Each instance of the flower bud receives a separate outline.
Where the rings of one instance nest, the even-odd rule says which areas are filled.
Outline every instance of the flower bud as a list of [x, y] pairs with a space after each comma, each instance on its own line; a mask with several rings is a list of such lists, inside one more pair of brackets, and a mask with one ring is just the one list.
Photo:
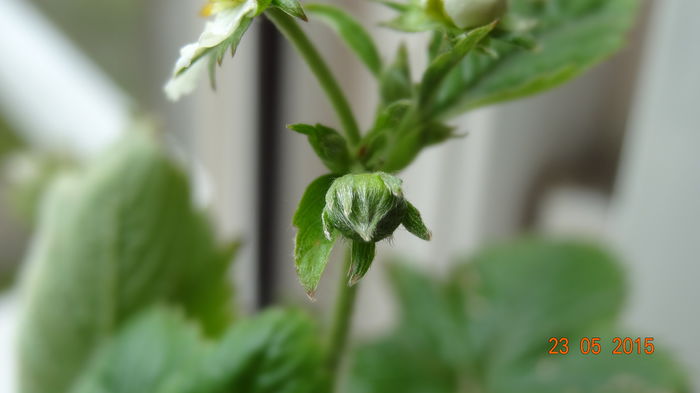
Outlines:
[[467, 29], [482, 26], [494, 21], [505, 14], [507, 7], [507, 0], [444, 0], [444, 9], [446, 13], [452, 20], [456, 26], [462, 29]]
[[377, 242], [391, 235], [402, 222], [406, 211], [406, 205], [401, 188], [401, 180], [385, 173], [348, 174], [335, 180], [326, 194], [326, 203], [322, 215], [324, 231], [327, 237], [331, 238], [331, 231], [336, 230], [349, 239], [366, 242]]

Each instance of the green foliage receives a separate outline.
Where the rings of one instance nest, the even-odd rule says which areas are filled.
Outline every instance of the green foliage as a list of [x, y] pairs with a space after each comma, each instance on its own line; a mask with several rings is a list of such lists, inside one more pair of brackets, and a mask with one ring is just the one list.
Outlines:
[[[585, 392], [688, 392], [687, 387], [675, 364], [658, 351], [652, 355], [611, 355], [611, 338], [621, 332], [615, 325], [623, 300], [624, 284], [621, 272], [615, 260], [596, 247], [569, 242], [554, 242], [530, 239], [487, 249], [453, 271], [442, 281], [437, 281], [404, 266], [394, 265], [391, 276], [402, 314], [395, 331], [385, 338], [359, 348], [349, 383], [349, 392], [384, 392], [388, 391], [450, 393], [457, 391], [547, 393], [572, 391]], [[599, 355], [580, 355], [578, 339], [584, 337], [603, 337], [603, 352]], [[548, 355], [550, 337], [570, 337], [571, 352], [567, 355]]]
[[145, 307], [155, 303], [168, 303], [181, 306], [189, 317], [197, 321], [208, 335], [215, 336], [225, 329], [231, 318], [231, 294], [226, 274], [235, 246], [220, 248], [204, 216], [193, 207], [186, 176], [167, 157], [150, 134], [134, 132], [85, 170], [60, 179], [50, 189], [41, 212], [36, 239], [28, 259], [28, 271], [24, 281], [25, 309], [20, 331], [20, 360], [22, 391], [26, 393], [61, 392], [66, 390], [99, 343], [114, 333], [125, 320]]
[[537, 50], [528, 51], [511, 44], [495, 40], [491, 41], [491, 49], [498, 55], [494, 57], [473, 53], [453, 72], [441, 88], [439, 102], [435, 110], [435, 115], [447, 117], [482, 106], [515, 99], [542, 92], [572, 79], [617, 51], [624, 44], [626, 34], [633, 21], [638, 4], [638, 0], [552, 0], [545, 2], [525, 0], [512, 0], [511, 5], [511, 15], [516, 18], [530, 20], [536, 23], [531, 33], [537, 45]]
[[199, 386], [213, 386], [213, 393], [227, 393], [231, 391], [239, 391], [249, 393], [327, 393], [327, 378], [322, 363], [321, 349], [318, 339], [319, 335], [313, 323], [304, 313], [293, 311], [271, 310], [253, 318], [240, 321], [225, 335], [210, 358], [204, 363], [205, 381]]
[[637, 0], [554, 0], [548, 1], [514, 0], [510, 2], [510, 10], [504, 20], [470, 30], [465, 33], [446, 24], [438, 6], [411, 0], [406, 3], [383, 2], [399, 12], [399, 17], [389, 24], [401, 30], [414, 31], [433, 30], [433, 39], [429, 48], [431, 63], [424, 72], [415, 94], [403, 53], [399, 53], [396, 63], [381, 74], [380, 83], [381, 104], [373, 128], [364, 136], [359, 148], [359, 159], [369, 171], [397, 172], [409, 165], [424, 148], [444, 141], [453, 136], [453, 129], [442, 122], [480, 106], [516, 99], [542, 92], [569, 80], [598, 63], [621, 47], [634, 16], [637, 5]]
[[330, 175], [325, 175], [318, 178], [308, 186], [299, 204], [293, 219], [293, 223], [297, 230], [294, 253], [297, 276], [309, 296], [313, 298], [317, 287], [326, 265], [335, 241], [335, 236], [325, 236], [321, 218], [326, 194], [331, 185], [338, 176]]
[[329, 5], [317, 4], [307, 4], [306, 9], [311, 15], [326, 23], [340, 35], [340, 36], [355, 53], [359, 58], [375, 76], [379, 75], [382, 69], [382, 64], [381, 59], [372, 38], [358, 22], [351, 16], [341, 9]]
[[212, 344], [205, 341], [196, 325], [187, 321], [182, 314], [170, 309], [152, 308], [141, 313], [132, 319], [99, 349], [89, 366], [85, 369], [72, 389], [71, 393], [135, 393], [139, 392], [166, 393], [188, 392], [201, 371], [201, 365], [212, 351]]
[[413, 88], [405, 50], [400, 49], [395, 63], [386, 70], [380, 80], [380, 88], [382, 103], [373, 128], [363, 139], [360, 146], [360, 159], [368, 170], [394, 172], [399, 171], [411, 163], [423, 148], [445, 141], [453, 135], [453, 129], [428, 115], [442, 83], [465, 56], [476, 48], [494, 28], [494, 23], [458, 36], [450, 44], [450, 48], [437, 55], [426, 70], [416, 93]]
[[310, 144], [318, 156], [329, 170], [334, 173], [341, 174], [349, 172], [352, 164], [352, 161], [345, 138], [334, 129], [318, 124], [314, 126], [305, 124], [295, 124], [288, 127], [301, 134], [307, 135]]
[[238, 322], [231, 327], [222, 339], [213, 342], [204, 340], [200, 335], [197, 327], [172, 310], [154, 308], [145, 312], [130, 322], [98, 352], [97, 356], [79, 380], [71, 393], [222, 393], [234, 391], [253, 393], [321, 393], [326, 382], [320, 363], [320, 351], [314, 326], [303, 313], [278, 310], [268, 311], [256, 317]]

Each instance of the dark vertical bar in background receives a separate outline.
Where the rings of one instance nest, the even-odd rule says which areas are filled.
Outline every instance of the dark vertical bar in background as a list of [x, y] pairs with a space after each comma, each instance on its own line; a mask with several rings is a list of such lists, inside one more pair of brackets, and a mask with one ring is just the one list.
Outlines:
[[272, 304], [276, 281], [275, 256], [278, 243], [276, 238], [277, 218], [277, 196], [279, 189], [279, 135], [281, 102], [280, 101], [280, 66], [281, 58], [280, 47], [281, 37], [270, 21], [261, 18], [258, 51], [258, 123], [257, 180], [258, 184], [257, 193], [258, 200], [257, 207], [257, 253], [258, 257], [257, 266], [257, 301], [260, 308]]

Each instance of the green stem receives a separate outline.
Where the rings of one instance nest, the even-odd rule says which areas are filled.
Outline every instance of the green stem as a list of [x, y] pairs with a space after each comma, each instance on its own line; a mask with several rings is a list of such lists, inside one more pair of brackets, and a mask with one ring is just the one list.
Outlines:
[[337, 81], [327, 65], [306, 35], [296, 22], [292, 17], [277, 9], [273, 8], [269, 8], [265, 13], [268, 18], [277, 28], [295, 47], [299, 53], [305, 60], [313, 73], [314, 73], [337, 113], [348, 140], [351, 146], [356, 146], [360, 140], [360, 132], [356, 121], [350, 106]]
[[327, 360], [327, 364], [332, 381], [337, 381], [338, 370], [347, 345], [349, 330], [350, 332], [351, 322], [357, 291], [357, 284], [352, 286], [348, 285], [347, 273], [350, 269], [351, 265], [351, 252], [349, 248], [346, 252], [344, 269], [342, 270], [339, 288], [339, 292], [337, 296], [334, 318], [328, 347]]

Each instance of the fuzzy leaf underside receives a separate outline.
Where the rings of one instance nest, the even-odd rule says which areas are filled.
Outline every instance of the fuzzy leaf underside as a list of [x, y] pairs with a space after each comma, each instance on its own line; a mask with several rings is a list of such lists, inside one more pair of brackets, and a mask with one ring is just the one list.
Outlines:
[[84, 365], [98, 343], [115, 332], [127, 318], [151, 304], [164, 302], [179, 306], [200, 324], [209, 335], [216, 335], [225, 329], [231, 318], [231, 290], [225, 274], [236, 247], [219, 248], [208, 223], [200, 212], [193, 208], [186, 176], [166, 157], [151, 134], [133, 133], [84, 171], [59, 179], [49, 192], [42, 208], [38, 229], [28, 260], [28, 270], [22, 283], [26, 301], [20, 331], [20, 382], [24, 393], [62, 392], [66, 389]]

